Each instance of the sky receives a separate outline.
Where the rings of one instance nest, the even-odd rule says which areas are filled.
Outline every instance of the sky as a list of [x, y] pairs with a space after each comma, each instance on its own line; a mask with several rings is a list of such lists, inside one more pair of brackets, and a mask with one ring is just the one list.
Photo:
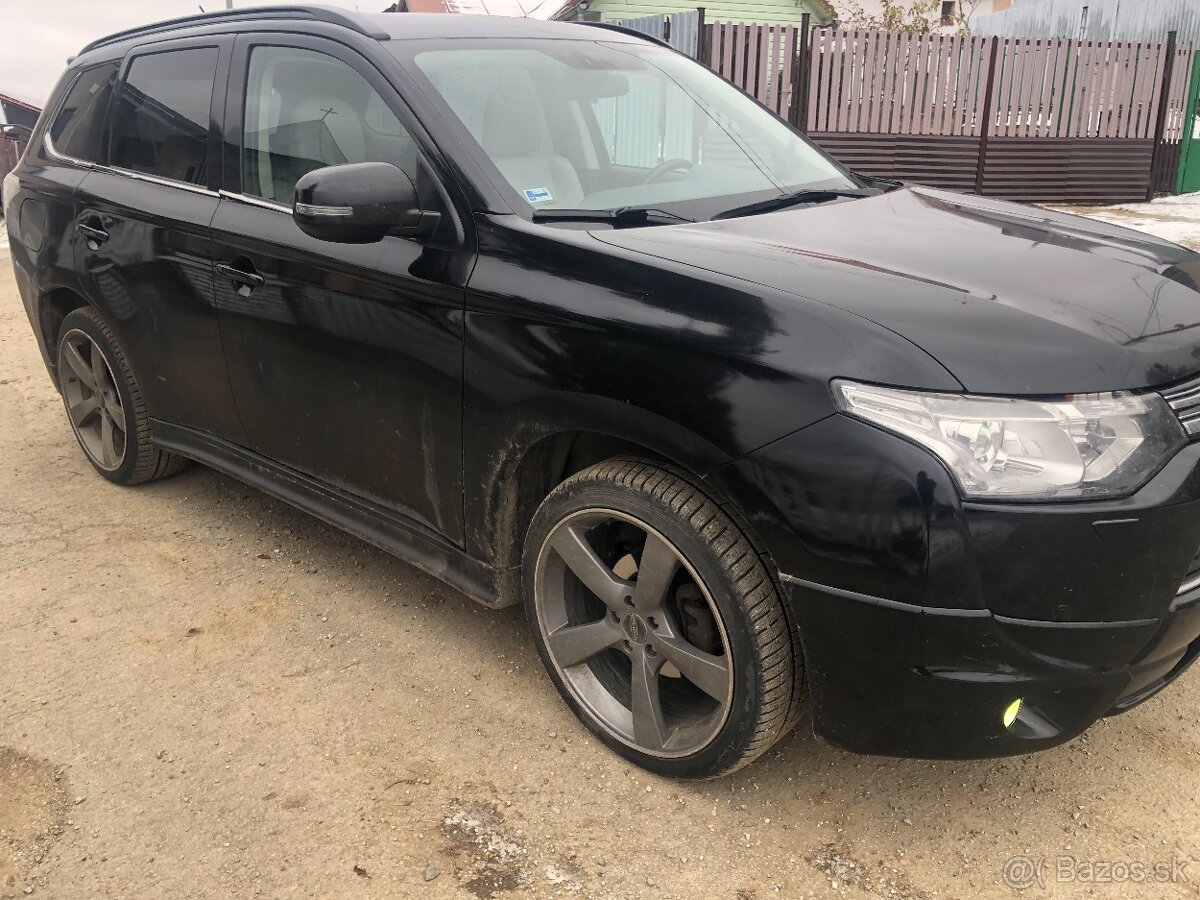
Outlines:
[[[226, 0], [0, 0], [0, 92], [39, 106], [43, 105], [66, 64], [66, 60], [93, 39], [124, 29], [167, 19], [198, 13], [201, 5], [207, 11], [224, 9]], [[321, 0], [322, 4], [377, 13], [390, 5], [391, 0]], [[285, 5], [289, 0], [234, 0], [237, 7]]]

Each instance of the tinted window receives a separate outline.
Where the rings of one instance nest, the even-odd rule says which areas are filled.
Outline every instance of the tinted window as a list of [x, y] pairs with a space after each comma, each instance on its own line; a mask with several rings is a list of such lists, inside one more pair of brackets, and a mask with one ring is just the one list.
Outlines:
[[383, 99], [357, 71], [337, 59], [316, 51], [285, 47], [259, 47], [251, 55], [245, 101], [242, 178], [244, 193], [291, 205], [296, 181], [310, 170], [327, 166], [370, 161], [394, 163], [415, 179], [417, 152], [412, 138]]
[[848, 177], [787, 125], [710, 70], [668, 49], [643, 42], [627, 43], [458, 39], [444, 44], [453, 49], [422, 49], [400, 40], [387, 48], [402, 57], [415, 49], [414, 62], [436, 96], [461, 123], [497, 171], [531, 207], [610, 209], [628, 205], [654, 207], [675, 203], [688, 204], [677, 212], [694, 219], [802, 188], [854, 188]]
[[99, 161], [106, 112], [113, 87], [116, 82], [119, 64], [114, 62], [88, 69], [80, 74], [68, 93], [64, 102], [50, 128], [50, 136], [53, 147], [59, 153], [82, 160]]
[[178, 181], [200, 184], [205, 183], [210, 111], [218, 54], [217, 48], [201, 48], [164, 52], [133, 59], [120, 94], [113, 129], [111, 165]]

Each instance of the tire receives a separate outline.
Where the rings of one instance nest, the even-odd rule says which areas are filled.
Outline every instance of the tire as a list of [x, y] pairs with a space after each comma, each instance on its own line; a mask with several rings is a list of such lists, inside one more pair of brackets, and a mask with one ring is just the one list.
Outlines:
[[685, 474], [643, 460], [614, 459], [586, 469], [558, 485], [537, 509], [526, 538], [523, 560], [524, 604], [541, 660], [567, 705], [602, 742], [629, 761], [661, 775], [692, 779], [713, 778], [743, 767], [772, 747], [797, 721], [802, 677], [801, 652], [773, 577], [736, 521]]
[[135, 485], [174, 475], [186, 467], [188, 460], [155, 447], [150, 440], [149, 419], [140, 389], [123, 351], [103, 318], [93, 308], [85, 307], [70, 312], [62, 321], [57, 344], [57, 362], [60, 388], [70, 425], [84, 454], [99, 474], [116, 484]]

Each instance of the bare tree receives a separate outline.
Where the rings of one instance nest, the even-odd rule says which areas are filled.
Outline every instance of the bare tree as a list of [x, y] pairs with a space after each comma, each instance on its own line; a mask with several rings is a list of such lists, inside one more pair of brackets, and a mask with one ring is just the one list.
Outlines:
[[940, 0], [882, 0], [881, 7], [878, 13], [872, 14], [865, 11], [857, 0], [847, 0], [844, 22], [852, 28], [917, 33], [930, 33], [940, 25]]
[[857, 0], [846, 0], [844, 22], [849, 27], [868, 30], [880, 30], [913, 33], [929, 33], [948, 23], [955, 26], [959, 34], [970, 35], [972, 18], [984, 0], [958, 0], [949, 22], [944, 22], [941, 16], [942, 0], [882, 0], [878, 13], [867, 13]]
[[983, 0], [958, 0], [954, 17], [955, 22], [959, 34], [964, 35], [971, 35], [971, 20], [974, 15], [982, 4]]

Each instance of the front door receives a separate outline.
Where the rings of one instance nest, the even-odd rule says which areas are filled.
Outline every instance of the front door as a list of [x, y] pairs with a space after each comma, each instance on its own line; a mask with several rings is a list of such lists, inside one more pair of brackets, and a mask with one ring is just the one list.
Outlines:
[[[392, 236], [373, 244], [335, 244], [308, 237], [295, 225], [290, 213], [296, 179], [318, 167], [368, 161], [392, 162], [404, 169], [427, 196], [436, 180], [421, 159], [407, 110], [375, 68], [346, 47], [318, 38], [274, 35], [238, 37], [226, 116], [227, 140], [241, 150], [226, 157], [226, 191], [212, 224], [216, 250], [216, 299], [236, 403], [252, 451], [407, 516], [460, 543], [462, 538], [462, 384], [464, 287], [473, 257], [460, 237], [424, 243]], [[458, 234], [448, 208], [444, 217], [452, 235]]]

